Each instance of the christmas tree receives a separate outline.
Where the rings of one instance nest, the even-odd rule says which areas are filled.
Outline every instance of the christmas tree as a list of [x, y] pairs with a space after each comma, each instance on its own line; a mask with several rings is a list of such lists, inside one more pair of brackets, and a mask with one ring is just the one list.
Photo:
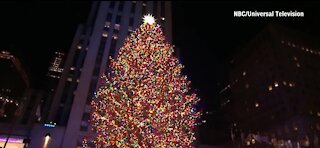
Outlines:
[[197, 120], [201, 113], [195, 110], [195, 105], [199, 100], [195, 93], [190, 93], [189, 82], [186, 76], [181, 75], [182, 66], [173, 54], [173, 46], [166, 42], [162, 31], [160, 25], [156, 24], [154, 18], [150, 15], [145, 15], [143, 24], [125, 40], [124, 45], [120, 49], [116, 59], [110, 59], [110, 73], [106, 76], [102, 76], [102, 81], [91, 104], [91, 115], [90, 120], [93, 130], [96, 134], [94, 141], [96, 147], [192, 147], [195, 139], [195, 128]]

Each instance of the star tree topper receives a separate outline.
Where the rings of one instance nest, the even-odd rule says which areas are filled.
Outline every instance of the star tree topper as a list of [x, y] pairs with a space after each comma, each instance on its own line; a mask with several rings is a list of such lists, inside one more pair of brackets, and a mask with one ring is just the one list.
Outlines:
[[155, 23], [155, 18], [150, 14], [145, 15], [143, 17], [143, 21], [145, 25], [147, 23], [151, 25]]

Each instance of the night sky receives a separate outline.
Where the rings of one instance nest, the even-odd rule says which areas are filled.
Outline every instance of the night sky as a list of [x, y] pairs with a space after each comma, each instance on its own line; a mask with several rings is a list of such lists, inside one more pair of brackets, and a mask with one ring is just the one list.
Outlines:
[[[192, 88], [195, 89], [202, 100], [201, 103], [205, 110], [212, 112], [212, 115], [205, 117], [208, 121], [207, 125], [204, 125], [205, 129], [212, 129], [213, 133], [219, 133], [220, 137], [210, 141], [217, 144], [225, 139], [223, 134], [226, 128], [225, 124], [223, 121], [223, 115], [219, 110], [218, 92], [227, 84], [230, 61], [235, 51], [243, 46], [270, 22], [276, 22], [297, 30], [313, 35], [320, 35], [320, 3], [314, 2], [310, 3], [294, 2], [273, 3], [265, 2], [256, 3], [250, 2], [179, 2], [173, 2], [173, 39], [174, 45], [180, 48], [181, 56], [181, 62], [185, 67], [184, 71], [188, 76], [192, 83]], [[40, 88], [45, 84], [45, 76], [52, 55], [54, 51], [61, 51], [67, 53], [71, 44], [77, 25], [84, 22], [87, 18], [90, 8], [90, 2], [0, 2], [0, 19], [1, 17], [0, 30], [1, 50], [8, 50], [19, 56], [30, 75], [33, 87]], [[238, 10], [253, 10], [264, 11], [281, 10], [285, 11], [296, 10], [305, 12], [305, 18], [233, 18], [233, 12]]]

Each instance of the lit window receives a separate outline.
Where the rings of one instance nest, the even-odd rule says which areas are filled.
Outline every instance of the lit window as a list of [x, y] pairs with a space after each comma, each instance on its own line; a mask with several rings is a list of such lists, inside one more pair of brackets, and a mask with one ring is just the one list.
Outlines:
[[313, 50], [310, 50], [311, 53], [313, 53]]
[[166, 19], [163, 17], [161, 17], [161, 20], [164, 21]]
[[276, 83], [275, 81], [274, 86], [277, 87], [279, 86], [277, 81]]
[[300, 64], [298, 63], [295, 65], [298, 67], [300, 67]]
[[118, 37], [115, 33], [113, 36], [113, 39], [118, 39]]
[[283, 85], [285, 85], [286, 87], [287, 83], [286, 81], [285, 81], [283, 81]]
[[79, 78], [75, 81], [79, 82]]
[[320, 112], [317, 112], [317, 116], [320, 117]]
[[72, 78], [68, 77], [70, 78], [67, 78], [67, 81], [72, 81]]
[[144, 3], [141, 5], [145, 6], [148, 4]]
[[115, 24], [114, 29], [116, 30], [120, 30], [120, 24]]
[[249, 84], [246, 84], [245, 87], [248, 88], [249, 88]]
[[289, 85], [291, 87], [295, 86], [296, 85], [292, 82], [290, 82]]
[[102, 35], [104, 37], [108, 37], [108, 33], [107, 32], [103, 32]]
[[303, 47], [300, 48], [303, 50], [305, 50], [305, 48]]
[[297, 61], [297, 57], [294, 57], [294, 60]]
[[70, 67], [70, 70], [75, 70], [75, 67]]
[[255, 140], [254, 137], [251, 141], [252, 144], [255, 144]]
[[259, 103], [255, 103], [255, 107], [258, 108], [259, 107]]
[[250, 145], [250, 141], [247, 141], [246, 144], [249, 145]]
[[244, 77], [246, 74], [245, 70], [242, 74]]
[[81, 49], [82, 47], [83, 46], [79, 45], [78, 44], [77, 49]]
[[268, 88], [269, 92], [270, 91], [272, 90], [272, 86], [270, 85]]
[[309, 50], [310, 49], [306, 48], [306, 51], [309, 52]]
[[296, 45], [294, 44], [292, 44], [292, 47], [296, 47]]
[[105, 26], [104, 27], [110, 28], [110, 22], [105, 22]]

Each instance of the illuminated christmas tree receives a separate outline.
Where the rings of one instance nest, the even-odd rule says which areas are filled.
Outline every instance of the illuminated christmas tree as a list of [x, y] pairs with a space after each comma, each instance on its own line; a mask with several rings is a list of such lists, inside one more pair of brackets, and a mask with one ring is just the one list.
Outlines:
[[124, 45], [120, 49], [116, 59], [110, 59], [110, 65], [111, 71], [108, 76], [104, 76], [92, 102], [91, 116], [90, 120], [93, 130], [97, 135], [94, 140], [96, 147], [192, 147], [195, 139], [195, 128], [197, 121], [201, 113], [195, 110], [195, 105], [199, 100], [195, 93], [190, 93], [189, 82], [186, 77], [181, 74], [183, 66], [179, 63], [178, 59], [173, 56], [173, 46], [167, 43], [160, 27], [151, 15], [145, 15], [143, 24], [125, 40]]

